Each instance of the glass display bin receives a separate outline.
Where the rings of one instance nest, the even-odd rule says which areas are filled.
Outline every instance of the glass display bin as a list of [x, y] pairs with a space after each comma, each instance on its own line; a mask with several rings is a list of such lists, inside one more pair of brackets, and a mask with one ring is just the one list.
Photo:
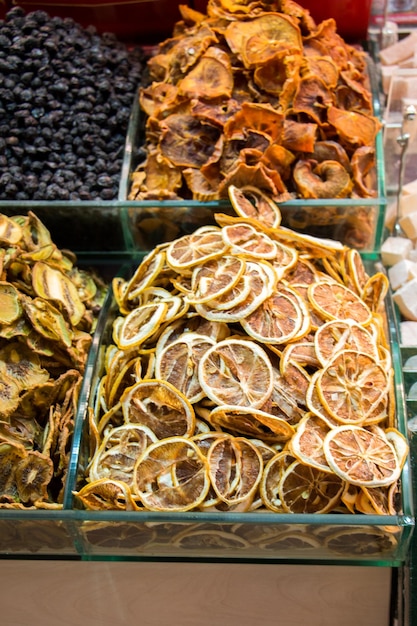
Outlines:
[[[88, 414], [96, 401], [98, 383], [103, 370], [106, 347], [111, 340], [112, 326], [117, 308], [110, 290], [97, 327], [86, 370], [74, 435], [64, 510], [69, 512], [76, 531], [77, 548], [84, 558], [157, 559], [219, 559], [232, 560], [366, 564], [398, 566], [405, 561], [414, 524], [410, 469], [408, 461], [403, 470], [401, 482], [401, 503], [398, 515], [357, 515], [340, 513], [318, 514], [287, 514], [268, 512], [189, 512], [177, 513], [144, 511], [88, 511], [80, 509], [80, 503], [73, 495], [84, 483], [90, 452]], [[388, 297], [386, 311], [392, 355], [395, 372], [396, 421], [400, 433], [407, 434], [405, 391], [394, 309]], [[367, 268], [375, 268], [375, 257], [366, 259]]]
[[[283, 225], [297, 231], [311, 234], [320, 237], [335, 239], [362, 252], [370, 252], [380, 249], [384, 228], [384, 215], [387, 202], [385, 194], [385, 170], [383, 136], [380, 130], [375, 139], [375, 165], [368, 174], [367, 185], [375, 194], [374, 198], [322, 199], [293, 199], [280, 204]], [[128, 200], [131, 194], [132, 176], [144, 157], [144, 115], [140, 108], [139, 94], [133, 103], [127, 135], [118, 196], [120, 206], [123, 207], [126, 232], [130, 234], [130, 246], [133, 251], [149, 250], [158, 243], [175, 238], [193, 230], [204, 223], [214, 223], [214, 213], [219, 212], [227, 212], [231, 210], [230, 203], [225, 200], [206, 202], [191, 200], [154, 201], [148, 200]], [[381, 117], [377, 70], [370, 56], [367, 60], [368, 73], [374, 116]]]

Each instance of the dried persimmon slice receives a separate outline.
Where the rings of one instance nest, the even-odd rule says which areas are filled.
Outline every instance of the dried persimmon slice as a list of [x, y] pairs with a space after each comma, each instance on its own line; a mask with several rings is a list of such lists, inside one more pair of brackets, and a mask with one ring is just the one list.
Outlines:
[[398, 480], [401, 472], [401, 466], [394, 447], [381, 432], [377, 433], [355, 425], [343, 425], [330, 430], [324, 439], [323, 446], [326, 459], [329, 465], [338, 476], [352, 484], [367, 487], [378, 487], [390, 485]]
[[194, 442], [184, 437], [171, 437], [150, 445], [145, 452], [137, 461], [134, 472], [133, 490], [147, 509], [155, 511], [187, 511], [197, 507], [201, 504], [209, 491], [210, 483], [207, 460]]
[[205, 352], [199, 363], [199, 377], [200, 383], [207, 396], [218, 404], [226, 404], [259, 407], [263, 405], [272, 393], [273, 383], [273, 374], [271, 362], [263, 349], [253, 341], [229, 338], [217, 344]]

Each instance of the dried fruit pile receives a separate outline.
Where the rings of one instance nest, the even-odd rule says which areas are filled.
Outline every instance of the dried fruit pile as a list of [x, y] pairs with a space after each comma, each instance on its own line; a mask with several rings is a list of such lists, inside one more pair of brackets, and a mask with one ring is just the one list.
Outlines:
[[0, 409], [0, 508], [59, 508], [62, 498], [79, 391], [97, 314], [103, 297], [104, 286], [96, 276], [75, 266], [76, 259], [71, 253], [59, 250], [53, 242], [47, 229], [32, 212], [25, 216], [8, 217], [0, 215]]
[[143, 54], [137, 49], [130, 51], [110, 33], [99, 37], [94, 28], [85, 29], [69, 18], [50, 17], [42, 10], [26, 13], [20, 7], [13, 7], [0, 22], [0, 200], [111, 200], [117, 198], [127, 128], [134, 95], [141, 80], [143, 65]]
[[120, 312], [113, 325], [113, 343], [107, 348], [105, 369], [90, 416], [92, 456], [86, 483], [76, 494], [86, 508], [167, 511], [248, 511], [262, 508], [276, 512], [317, 513], [332, 511], [395, 513], [399, 477], [407, 454], [407, 442], [395, 427], [392, 360], [385, 333], [384, 298], [389, 284], [384, 274], [367, 275], [358, 252], [339, 243], [296, 233], [281, 226], [278, 206], [256, 187], [229, 188], [231, 202], [238, 216], [216, 215], [218, 226], [207, 226], [155, 249], [142, 261], [130, 280], [115, 278], [112, 284]]
[[242, 0], [209, 0], [206, 15], [180, 5], [183, 20], [176, 24], [172, 38], [161, 43], [156, 53], [147, 63], [152, 84], [140, 92], [140, 105], [147, 115], [146, 134], [146, 159], [133, 174], [130, 199], [160, 199], [191, 198], [204, 201], [227, 197], [228, 185], [253, 185], [267, 192], [278, 202], [292, 197], [311, 198], [365, 198], [375, 196], [374, 182], [370, 176], [375, 164], [375, 138], [381, 126], [373, 112], [364, 52], [347, 44], [337, 33], [333, 18], [316, 25], [308, 11], [291, 0], [258, 0], [249, 3]]

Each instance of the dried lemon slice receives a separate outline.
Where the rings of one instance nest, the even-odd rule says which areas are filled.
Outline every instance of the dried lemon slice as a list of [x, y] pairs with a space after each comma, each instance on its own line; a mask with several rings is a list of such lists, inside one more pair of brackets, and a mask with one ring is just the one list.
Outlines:
[[240, 437], [234, 437], [225, 434], [224, 436], [215, 440], [210, 447], [207, 456], [211, 483], [218, 497], [227, 504], [232, 505], [253, 499], [257, 487], [261, 479], [263, 466], [262, 457], [257, 447], [244, 438]]
[[165, 265], [166, 256], [164, 251], [156, 248], [145, 256], [126, 286], [124, 290], [124, 301], [131, 301], [136, 299], [141, 293], [145, 289], [150, 285], [155, 283], [156, 278], [160, 273]]
[[244, 273], [246, 265], [245, 261], [241, 258], [229, 255], [224, 255], [220, 258], [211, 260], [196, 267], [193, 272], [191, 282], [191, 292], [187, 297], [188, 302], [194, 304], [208, 302], [222, 296], [231, 290], [238, 282]]
[[283, 287], [276, 290], [270, 297], [263, 301], [259, 307], [252, 313], [246, 316], [240, 323], [249, 336], [263, 343], [283, 344], [308, 333], [310, 326], [309, 316], [307, 308], [300, 297], [293, 292], [290, 292]]
[[278, 494], [284, 510], [289, 513], [325, 513], [335, 508], [339, 502], [344, 488], [344, 481], [339, 476], [302, 463], [297, 460], [286, 468], [281, 477], [278, 487]]
[[144, 342], [148, 338], [157, 330], [165, 319], [169, 308], [168, 302], [158, 302], [160, 303], [149, 304], [138, 307], [131, 311], [125, 318], [121, 318], [120, 327], [114, 326], [114, 338], [117, 344], [120, 349], [127, 349], [138, 346]]
[[349, 424], [362, 424], [374, 411], [388, 392], [389, 386], [389, 379], [385, 370], [376, 360], [368, 355], [350, 350], [345, 350], [334, 357], [320, 373], [317, 379], [317, 390], [322, 403], [331, 416], [340, 423]]
[[171, 268], [179, 272], [188, 269], [212, 259], [222, 256], [227, 250], [229, 246], [224, 240], [222, 236], [221, 229], [213, 226], [211, 227], [203, 227], [196, 230], [193, 234], [184, 236], [171, 242], [167, 249], [167, 261]]
[[104, 438], [100, 446], [94, 456], [91, 463], [89, 473], [90, 482], [103, 479], [121, 480], [131, 487], [133, 483], [133, 471], [136, 461], [144, 452], [149, 445], [157, 441], [156, 435], [147, 427], [141, 424], [127, 424], [111, 429]]
[[198, 370], [200, 384], [208, 397], [218, 404], [223, 404], [259, 407], [265, 403], [271, 394], [273, 386], [273, 375], [272, 366], [266, 353], [259, 345], [251, 341], [230, 338], [218, 343], [204, 353], [200, 361]]
[[378, 351], [374, 337], [368, 330], [358, 323], [351, 320], [333, 320], [324, 324], [317, 329], [314, 338], [314, 343], [317, 357], [324, 367], [338, 352], [345, 350], [350, 350], [365, 353], [378, 360]]
[[131, 423], [142, 424], [149, 427], [159, 439], [175, 436], [190, 436], [194, 433], [195, 425], [195, 415], [191, 403], [181, 392], [168, 382], [156, 379], [140, 381], [126, 390], [120, 399], [125, 423]]
[[229, 197], [232, 205], [237, 214], [241, 217], [248, 218], [252, 218], [269, 227], [275, 228], [279, 226], [281, 222], [281, 213], [278, 207], [270, 197], [257, 188], [248, 185], [238, 188], [233, 185], [229, 185], [228, 190]]
[[323, 318], [328, 320], [335, 319], [343, 320], [350, 319], [364, 325], [369, 324], [372, 319], [372, 314], [369, 308], [357, 294], [341, 284], [324, 282], [317, 282], [311, 284], [308, 288], [308, 297], [310, 302]]
[[394, 446], [380, 433], [372, 432], [359, 426], [351, 425], [342, 425], [329, 431], [324, 440], [323, 445], [325, 456], [329, 465], [338, 476], [354, 485], [369, 487], [387, 486], [397, 481], [401, 472], [401, 467]]
[[281, 513], [285, 512], [278, 491], [279, 484], [282, 476], [286, 468], [294, 462], [295, 458], [287, 451], [282, 451], [273, 456], [266, 464], [263, 473], [259, 488], [260, 495], [263, 503], [267, 508], [275, 512]]
[[196, 444], [189, 439], [182, 437], [171, 437], [150, 445], [145, 452], [137, 461], [134, 471], [133, 491], [137, 494], [146, 508], [155, 511], [186, 511], [199, 506], [207, 495], [210, 485], [207, 460]]
[[245, 274], [242, 278], [243, 281], [246, 277], [249, 284], [249, 291], [247, 297], [242, 301], [226, 309], [222, 306], [225, 301], [219, 298], [219, 307], [217, 301], [213, 300], [208, 303], [195, 305], [196, 311], [203, 317], [209, 320], [230, 323], [237, 322], [245, 318], [266, 300], [272, 293], [277, 281], [277, 276], [272, 266], [266, 262], [257, 261], [259, 262], [247, 261]]
[[138, 507], [132, 494], [127, 484], [122, 481], [104, 478], [87, 484], [79, 492], [73, 492], [74, 494], [88, 510], [125, 510], [129, 511], [138, 510]]
[[289, 447], [292, 454], [301, 462], [326, 472], [332, 472], [329, 466], [326, 459], [323, 448], [323, 441], [330, 429], [326, 422], [312, 413], [309, 413], [298, 423], [296, 431], [290, 442]]
[[226, 431], [245, 436], [258, 438], [264, 442], [274, 443], [280, 441], [285, 441], [291, 438], [294, 433], [294, 428], [284, 419], [273, 415], [264, 411], [250, 407], [224, 405], [220, 405], [212, 410], [207, 419], [216, 428], [220, 428]]
[[231, 253], [239, 255], [247, 256], [257, 259], [275, 259], [277, 256], [277, 244], [264, 233], [258, 230], [252, 224], [241, 222], [243, 223], [236, 223], [224, 226], [222, 230], [222, 234], [225, 241], [231, 248]]
[[170, 382], [186, 396], [191, 403], [199, 402], [204, 396], [204, 392], [200, 384], [198, 374], [198, 366], [202, 356], [207, 350], [216, 344], [215, 340], [209, 337], [195, 333], [184, 333], [177, 339], [166, 346], [161, 350], [157, 351], [155, 365], [155, 377]]

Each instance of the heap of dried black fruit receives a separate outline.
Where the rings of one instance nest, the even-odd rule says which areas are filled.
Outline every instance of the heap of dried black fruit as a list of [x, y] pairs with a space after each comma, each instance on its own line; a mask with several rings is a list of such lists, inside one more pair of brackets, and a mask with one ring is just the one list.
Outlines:
[[98, 35], [94, 27], [83, 28], [71, 18], [50, 17], [43, 11], [38, 10], [27, 14], [19, 7], [14, 7], [0, 23], [0, 200], [111, 200], [117, 197], [125, 139], [133, 99], [141, 80], [143, 65], [143, 53], [137, 48], [130, 50], [111, 33]]

